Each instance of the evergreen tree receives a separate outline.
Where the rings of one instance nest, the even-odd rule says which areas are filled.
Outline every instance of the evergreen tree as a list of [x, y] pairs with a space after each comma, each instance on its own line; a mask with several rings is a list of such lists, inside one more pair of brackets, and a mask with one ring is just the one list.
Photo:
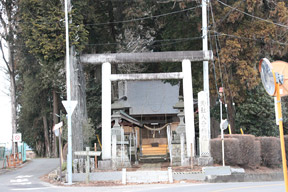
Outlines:
[[[242, 128], [245, 134], [252, 134], [258, 136], [279, 136], [279, 129], [276, 124], [275, 117], [275, 110], [274, 99], [266, 93], [262, 85], [262, 84], [247, 93], [247, 98], [241, 105], [237, 106], [236, 119], [236, 124], [237, 132], [240, 133], [240, 128]], [[285, 108], [282, 108], [283, 114], [286, 112]], [[284, 124], [288, 121], [284, 118]]]
[[[55, 115], [59, 114], [59, 98], [65, 94], [65, 69], [64, 65], [65, 51], [65, 38], [64, 15], [63, 6], [59, 0], [53, 0], [46, 2], [44, 1], [22, 0], [19, 5], [20, 12], [19, 17], [20, 23], [19, 27], [20, 31], [19, 36], [27, 47], [27, 51], [32, 54], [35, 60], [34, 65], [39, 65], [38, 67], [37, 76], [41, 86], [41, 90], [46, 91], [47, 95], [43, 97], [48, 103], [52, 103], [53, 109], [52, 116], [47, 115], [46, 112], [45, 105], [43, 106], [42, 113], [45, 139], [46, 155], [50, 156], [50, 143], [52, 142], [53, 155], [57, 157], [57, 148], [55, 136], [52, 133], [52, 125], [58, 123], [58, 117]], [[76, 8], [71, 13], [71, 17], [74, 18], [73, 23], [69, 25], [70, 29], [70, 43], [76, 47], [77, 51], [81, 52], [87, 39], [87, 33], [82, 22], [83, 18]], [[28, 89], [29, 84], [24, 84], [23, 88]], [[23, 74], [25, 74], [25, 67], [23, 67]], [[52, 118], [54, 123], [50, 124]], [[25, 93], [22, 97], [26, 97]], [[78, 141], [74, 141], [75, 145]]]
[[[287, 1], [282, 0], [270, 1], [260, 1], [256, 0], [248, 1], [232, 0], [227, 4], [223, 1], [218, 0], [211, 2], [210, 13], [214, 15], [211, 21], [210, 30], [211, 34], [217, 37], [215, 41], [213, 37], [213, 44], [216, 61], [216, 71], [218, 78], [218, 87], [222, 86], [220, 80], [220, 76], [224, 85], [226, 98], [225, 102], [228, 106], [229, 122], [231, 125], [232, 132], [235, 132], [235, 109], [232, 102], [240, 105], [248, 96], [249, 91], [253, 89], [259, 84], [260, 80], [258, 70], [258, 66], [260, 59], [264, 57], [280, 59], [287, 54], [287, 45], [280, 42], [286, 42], [288, 37], [286, 32], [288, 27], [282, 27], [287, 25], [288, 17]], [[217, 42], [217, 47], [215, 42]]]

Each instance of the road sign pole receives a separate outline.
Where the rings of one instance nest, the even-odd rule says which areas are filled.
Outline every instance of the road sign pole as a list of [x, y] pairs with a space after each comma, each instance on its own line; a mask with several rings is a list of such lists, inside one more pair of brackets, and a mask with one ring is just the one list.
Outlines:
[[59, 139], [58, 137], [59, 141], [59, 152], [60, 166], [60, 182], [62, 182], [62, 150], [61, 137], [62, 133], [61, 135], [61, 128], [59, 128]]
[[13, 142], [13, 148], [14, 154], [14, 158], [15, 160], [15, 155], [16, 151], [15, 150], [16, 142], [13, 141], [12, 144]]
[[276, 83], [276, 87], [277, 101], [277, 106], [279, 121], [280, 140], [281, 146], [282, 159], [282, 163], [284, 179], [285, 184], [286, 192], [288, 192], [288, 184], [287, 167], [286, 157], [285, 146], [284, 134], [283, 127], [282, 113], [281, 104], [281, 100], [279, 87], [279, 83]]
[[222, 163], [224, 168], [225, 164], [225, 154], [224, 151], [225, 153], [224, 146], [224, 131], [225, 130], [221, 129], [221, 133], [222, 147]]
[[[70, 73], [70, 63], [69, 44], [69, 38], [68, 13], [68, 4], [67, 0], [65, 0], [65, 19], [66, 45], [66, 80], [67, 92], [67, 96], [68, 106], [71, 106], [71, 92]], [[71, 115], [71, 110], [68, 111], [68, 146], [67, 163], [68, 183], [70, 186], [72, 183], [72, 127], [72, 123], [71, 119], [72, 113]]]

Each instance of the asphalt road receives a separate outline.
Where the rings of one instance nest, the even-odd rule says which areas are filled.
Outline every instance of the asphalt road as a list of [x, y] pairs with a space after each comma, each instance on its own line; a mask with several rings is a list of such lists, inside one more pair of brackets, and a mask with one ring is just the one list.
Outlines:
[[39, 177], [44, 175], [50, 172], [55, 169], [59, 166], [59, 159], [34, 159], [26, 164], [21, 168], [17, 168], [16, 170], [12, 170], [7, 172], [0, 175], [0, 192], [13, 191], [29, 191], [34, 189], [34, 191], [42, 191], [46, 189], [47, 187], [51, 188], [51, 185], [48, 185], [40, 180]]
[[219, 192], [265, 192], [280, 192], [285, 190], [284, 182], [270, 182], [246, 183], [236, 183], [206, 184], [208, 183], [198, 184], [185, 183], [171, 184], [135, 185], [117, 186], [97, 187], [78, 187], [74, 185], [61, 187], [52, 185], [41, 181], [39, 177], [50, 172], [58, 166], [59, 159], [36, 159], [23, 167], [0, 175], [0, 192], [13, 191], [17, 191], [62, 192], [91, 192], [152, 192]]

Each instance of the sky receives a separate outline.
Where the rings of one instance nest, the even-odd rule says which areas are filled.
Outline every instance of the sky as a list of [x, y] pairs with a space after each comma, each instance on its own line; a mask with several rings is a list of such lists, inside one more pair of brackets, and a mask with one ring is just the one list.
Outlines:
[[11, 115], [11, 101], [9, 95], [9, 80], [8, 82], [9, 77], [4, 71], [6, 68], [5, 64], [2, 59], [2, 55], [0, 55], [1, 56], [0, 63], [0, 143], [7, 143], [7, 142], [11, 143], [12, 135]]

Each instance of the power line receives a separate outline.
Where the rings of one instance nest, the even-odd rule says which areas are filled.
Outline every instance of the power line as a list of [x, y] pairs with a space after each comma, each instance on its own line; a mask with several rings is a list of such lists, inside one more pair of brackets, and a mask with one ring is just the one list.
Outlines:
[[276, 23], [272, 21], [259, 17], [255, 16], [240, 10], [225, 3], [219, 0], [217, 0], [218, 2], [225, 6], [237, 11], [246, 15], [257, 19], [260, 20], [264, 21], [268, 23], [276, 25], [281, 27], [288, 28], [288, 25], [287, 25], [280, 23]]
[[[224, 87], [223, 80], [222, 70], [220, 64], [221, 64], [219, 50], [217, 42], [217, 34], [215, 37], [215, 44], [217, 56], [219, 69], [220, 74], [220, 78], [222, 87]], [[210, 4], [209, 9], [210, 7], [211, 15], [214, 29], [215, 27], [216, 29], [216, 23], [214, 17], [212, 8], [211, 3]], [[225, 91], [223, 91], [224, 98], [225, 104], [226, 102], [226, 96]], [[209, 31], [210, 33], [210, 30]], [[210, 37], [211, 39], [211, 36]], [[218, 93], [218, 90], [217, 91]]]
[[[166, 39], [156, 40], [149, 42], [141, 44], [138, 45], [143, 45], [153, 47], [169, 45], [171, 45], [183, 42], [184, 41], [191, 41], [195, 40], [202, 39], [202, 36], [198, 36], [200, 37], [190, 37], [186, 38], [170, 39]], [[83, 44], [86, 46], [111, 46], [120, 45], [125, 46], [129, 44], [127, 43], [120, 42], [116, 43], [98, 43], [92, 44], [94, 43], [88, 44]], [[13, 47], [26, 47], [26, 45], [13, 45]], [[170, 43], [165, 43], [153, 45], [153, 43], [157, 43], [158, 42], [170, 42]], [[134, 41], [131, 43], [135, 43], [139, 41]], [[175, 42], [171, 42], [169, 41], [173, 41]]]
[[[244, 0], [242, 0], [239, 5], [238, 5], [229, 11], [219, 22], [217, 22], [215, 23], [221, 24], [232, 12], [242, 4], [242, 2], [246, 1]], [[210, 6], [212, 6], [211, 3], [210, 1]]]
[[[219, 36], [224, 36], [240, 39], [252, 41], [256, 41], [263, 42], [265, 43], [263, 39], [255, 38], [251, 38], [240, 36], [229, 34], [225, 34], [227, 33], [220, 32], [213, 30], [208, 30], [215, 33]], [[277, 44], [284, 46], [287, 46], [288, 44], [288, 43], [284, 42], [282, 42], [269, 38], [269, 39], [272, 43]]]
[[[217, 46], [217, 42], [216, 37], [218, 40], [218, 41], [220, 49], [221, 49], [220, 45], [219, 36], [217, 35], [224, 36], [241, 39], [252, 41], [258, 41], [263, 42], [265, 43], [263, 39], [259, 39], [243, 37], [235, 35], [227, 34], [216, 31], [217, 25], [216, 27], [216, 23], [214, 19], [212, 7], [210, 2], [212, 20], [213, 18], [213, 26], [215, 30], [210, 30], [212, 31], [215, 33], [216, 33], [215, 39], [216, 41], [216, 50], [218, 49]], [[236, 10], [242, 13], [247, 15], [264, 21], [267, 22], [283, 27], [287, 28], [288, 26], [283, 24], [275, 23], [271, 21], [258, 17], [251, 15], [245, 12], [241, 11], [234, 7], [232, 7], [226, 4], [219, 0], [216, 0], [220, 3], [234, 10]], [[277, 44], [281, 45], [286, 46], [288, 45], [288, 43], [280, 42], [273, 39], [269, 38], [271, 42]], [[232, 96], [230, 85], [227, 78], [227, 83], [232, 100], [233, 104], [234, 103], [233, 94]], [[228, 75], [227, 69], [225, 64], [224, 67], [226, 75]], [[219, 55], [217, 50], [218, 59], [219, 59]], [[219, 61], [220, 63], [220, 60]], [[225, 95], [225, 92], [224, 93]]]
[[[219, 51], [221, 48], [219, 40], [217, 35], [216, 33], [215, 39], [215, 43], [217, 55], [219, 68], [221, 76], [221, 79], [222, 87], [225, 89], [223, 85], [224, 84], [223, 81], [221, 66], [220, 67], [221, 63]], [[228, 75], [225, 63], [224, 66], [224, 67], [227, 78], [226, 79], [229, 91], [232, 101], [232, 103], [234, 103], [233, 98], [233, 94], [232, 96], [230, 85], [228, 79]], [[213, 10], [211, 4], [211, 2], [209, 8], [210, 6], [212, 20], [214, 29], [216, 29], [217, 28], [216, 23], [214, 17]], [[227, 119], [229, 119], [228, 111], [226, 103], [227, 103], [226, 101], [226, 97], [225, 90], [223, 90], [224, 99], [226, 112], [227, 116]], [[218, 44], [219, 42], [219, 46], [218, 48]]]
[[[84, 24], [82, 25], [89, 26], [93, 26], [106, 25], [113, 24], [128, 23], [132, 22], [141, 21], [143, 20], [157, 18], [166, 16], [176, 14], [193, 10], [202, 6], [200, 5], [193, 7], [177, 11], [170, 12], [162, 14], [151, 16], [141, 17], [133, 19], [126, 20], [114, 21], [110, 22], [96, 23], [90, 23]], [[59, 23], [57, 22], [48, 22], [42, 21], [44, 22], [36, 22], [37, 24], [42, 23], [46, 24], [50, 24]], [[22, 23], [27, 24], [32, 22], [26, 22], [18, 21], [18, 23]], [[65, 22], [63, 19], [63, 23]], [[60, 20], [59, 22], [61, 22]], [[64, 27], [63, 25], [62, 27]]]
[[[219, 98], [220, 95], [218, 89], [217, 81], [216, 70], [214, 59], [212, 59], [213, 69], [213, 73], [215, 81], [215, 82], [216, 91]], [[211, 33], [209, 29], [208, 31], [208, 35], [210, 47], [211, 50], [213, 50], [211, 35]], [[210, 23], [209, 9], [209, 5], [208, 7], [208, 18], [207, 16], [208, 20], [208, 23]]]
[[[188, 41], [201, 39], [204, 37], [200, 36], [198, 37], [183, 38], [173, 39], [168, 39], [156, 40], [142, 44], [143, 45], [147, 45], [159, 42], [164, 42], [177, 41], [175, 42], [169, 43], [156, 45], [152, 45], [150, 46], [155, 46], [168, 45], [173, 44], [180, 43], [184, 41]], [[117, 43], [104, 43], [90, 44], [86, 44], [86, 46], [98, 46], [115, 45], [128, 45], [128, 43], [119, 42]], [[131, 43], [140, 42], [138, 41], [134, 41]]]
[[124, 23], [128, 23], [137, 21], [141, 21], [143, 20], [157, 18], [170, 15], [184, 12], [193, 10], [197, 8], [202, 7], [200, 5], [198, 6], [189, 8], [177, 11], [167, 13], [158, 15], [143, 17], [127, 20], [117, 21], [102, 23], [88, 24], [84, 24], [88, 26], [101, 25], [115, 24]]

